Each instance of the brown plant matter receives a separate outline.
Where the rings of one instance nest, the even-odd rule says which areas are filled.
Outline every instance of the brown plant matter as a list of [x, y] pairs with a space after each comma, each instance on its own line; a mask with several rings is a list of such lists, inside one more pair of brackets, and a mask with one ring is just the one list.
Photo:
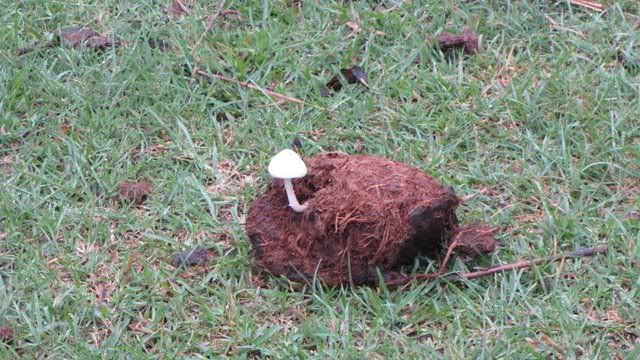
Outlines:
[[135, 182], [123, 181], [119, 186], [118, 192], [118, 196], [120, 200], [125, 200], [133, 203], [137, 205], [141, 205], [147, 198], [149, 193], [152, 191], [153, 187], [150, 183], [146, 182]]
[[274, 180], [264, 194], [255, 199], [249, 209], [246, 222], [246, 227], [257, 267], [277, 275], [283, 275], [294, 281], [310, 280], [316, 275], [327, 284], [374, 284], [378, 282], [377, 269], [389, 274], [401, 265], [412, 261], [417, 255], [435, 255], [452, 242], [456, 241], [454, 248], [473, 254], [493, 251], [495, 247], [494, 230], [481, 224], [459, 229], [455, 210], [460, 201], [454, 192], [417, 169], [380, 157], [330, 153], [305, 160], [308, 170], [307, 177], [294, 180], [295, 193], [301, 203], [308, 202], [308, 207], [303, 213], [290, 210], [282, 180]]
[[176, 267], [185, 266], [189, 266], [206, 265], [209, 260], [209, 251], [206, 249], [199, 246], [192, 250], [179, 252], [180, 253], [175, 254], [172, 260], [172, 266]]
[[14, 333], [12, 329], [8, 327], [0, 327], [0, 341], [7, 342], [7, 343], [12, 341], [14, 337]]
[[462, 34], [460, 35], [445, 33], [440, 34], [437, 38], [440, 49], [444, 52], [446, 52], [457, 49], [462, 49], [465, 53], [473, 55], [480, 51], [480, 47], [479, 38], [477, 34], [473, 32], [468, 28], [465, 28]]
[[23, 55], [40, 48], [48, 48], [61, 45], [65, 45], [77, 48], [84, 48], [96, 50], [103, 50], [112, 47], [118, 47], [122, 45], [122, 41], [117, 38], [111, 39], [102, 35], [91, 29], [84, 27], [75, 27], [73, 28], [60, 29], [55, 31], [53, 39], [42, 43], [18, 50], [18, 56]]
[[180, 17], [184, 15], [189, 14], [190, 10], [190, 2], [185, 0], [173, 0], [170, 5], [165, 8], [165, 13], [173, 17]]
[[[346, 80], [348, 84], [353, 84], [360, 83], [368, 88], [368, 76], [362, 67], [356, 65], [356, 66], [341, 69], [341, 74]], [[325, 97], [330, 96], [332, 92], [336, 92], [342, 89], [343, 85], [338, 75], [334, 75], [329, 81], [320, 91], [321, 96]]]

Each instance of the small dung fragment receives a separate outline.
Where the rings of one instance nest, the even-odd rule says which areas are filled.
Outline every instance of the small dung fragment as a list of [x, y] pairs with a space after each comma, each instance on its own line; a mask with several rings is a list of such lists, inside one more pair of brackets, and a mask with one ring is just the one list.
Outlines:
[[498, 231], [498, 228], [482, 224], [472, 224], [460, 228], [449, 243], [456, 242], [455, 250], [469, 255], [488, 254], [495, 252], [497, 246], [496, 235]]
[[50, 48], [62, 45], [67, 45], [76, 48], [84, 48], [96, 50], [103, 50], [110, 47], [118, 47], [122, 45], [122, 41], [118, 38], [110, 39], [107, 37], [101, 35], [95, 31], [85, 27], [78, 28], [69, 28], [56, 30], [52, 40], [40, 43], [25, 48], [17, 49], [17, 55], [20, 56], [24, 55], [38, 49]]
[[[346, 79], [348, 84], [361, 83], [368, 88], [368, 76], [362, 67], [356, 65], [350, 68], [345, 68], [341, 69], [342, 76]], [[332, 92], [336, 92], [342, 89], [343, 85], [338, 75], [336, 75], [329, 80], [329, 81], [321, 90], [321, 96], [325, 97], [329, 96]]]
[[77, 48], [83, 47], [88, 49], [101, 50], [111, 47], [116, 47], [121, 46], [121, 42], [118, 38], [112, 40], [107, 37], [103, 36], [95, 31], [84, 27], [79, 28], [71, 28], [58, 30], [55, 34], [55, 41], [60, 44], [65, 44]]
[[124, 181], [120, 184], [118, 192], [119, 199], [135, 203], [137, 205], [141, 205], [147, 198], [149, 193], [152, 191], [153, 187], [149, 182], [139, 182], [141, 183], [134, 182]]
[[12, 329], [8, 327], [1, 327], [0, 330], [0, 341], [7, 343], [12, 341], [14, 337], [14, 333]]
[[185, 266], [189, 266], [206, 265], [209, 259], [209, 254], [208, 250], [202, 247], [197, 247], [194, 249], [189, 251], [185, 251], [177, 253], [173, 258], [172, 262], [172, 266], [176, 267]]
[[462, 34], [458, 35], [449, 33], [444, 33], [440, 34], [437, 38], [440, 49], [444, 52], [448, 52], [452, 50], [458, 49], [462, 49], [466, 53], [472, 55], [478, 53], [480, 50], [479, 36], [468, 28], [465, 28]]

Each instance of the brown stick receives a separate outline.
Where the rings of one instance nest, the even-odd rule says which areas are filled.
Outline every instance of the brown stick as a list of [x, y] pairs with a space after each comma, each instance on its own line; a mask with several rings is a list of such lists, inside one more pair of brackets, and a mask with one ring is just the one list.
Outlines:
[[450, 281], [460, 281], [464, 279], [471, 279], [491, 275], [497, 273], [526, 268], [543, 263], [549, 262], [560, 261], [569, 258], [589, 257], [607, 253], [608, 249], [607, 246], [601, 246], [597, 247], [593, 247], [580, 249], [572, 252], [531, 260], [523, 260], [515, 263], [493, 267], [483, 270], [472, 272], [461, 273], [457, 274], [441, 275], [442, 267], [438, 272], [431, 274], [422, 274], [404, 278], [385, 284], [389, 287], [393, 287], [407, 285], [416, 280], [432, 279], [432, 278]]
[[201, 70], [197, 70], [197, 74], [204, 77], [218, 79], [223, 81], [237, 84], [244, 87], [260, 91], [267, 95], [283, 100], [296, 103], [303, 105], [307, 105], [321, 110], [325, 110], [325, 109], [316, 105], [306, 103], [302, 100], [278, 93], [265, 89], [263, 89], [256, 85], [247, 82], [243, 82], [238, 80], [221, 75], [207, 72]]
[[607, 253], [608, 249], [607, 246], [601, 246], [597, 247], [585, 248], [568, 253], [557, 255], [531, 260], [523, 260], [515, 263], [493, 267], [484, 270], [448, 275], [444, 278], [449, 281], [458, 281], [464, 279], [471, 279], [494, 274], [500, 272], [528, 268], [534, 265], [538, 265], [542, 263], [560, 261], [569, 258], [589, 257]]
[[18, 49], [17, 52], [17, 56], [21, 56], [29, 53], [35, 50], [42, 48], [50, 48], [54, 46], [55, 42], [51, 40], [45, 42], [36, 44], [28, 47]]
[[601, 12], [605, 10], [604, 5], [603, 5], [595, 1], [583, 0], [567, 0], [573, 5], [584, 7], [593, 10]]

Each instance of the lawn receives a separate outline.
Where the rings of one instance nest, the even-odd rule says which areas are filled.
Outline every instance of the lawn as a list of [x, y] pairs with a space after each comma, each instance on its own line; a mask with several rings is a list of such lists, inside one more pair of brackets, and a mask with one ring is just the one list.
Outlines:
[[[258, 1], [194, 2], [188, 14], [168, 18], [163, 11], [170, 1], [6, 1], [0, 12], [0, 331], [0, 358], [97, 358], [372, 358], [638, 358], [640, 345], [640, 77], [640, 6], [637, 1], [603, 1], [606, 11], [600, 12], [561, 1]], [[455, 283], [440, 282], [418, 283], [400, 292], [379, 288], [332, 288], [316, 284], [297, 284], [255, 270], [243, 226], [250, 201], [267, 187], [269, 157], [294, 143], [303, 157], [331, 151], [380, 155], [414, 166], [454, 189], [467, 202], [457, 210], [462, 223], [483, 222], [500, 227], [501, 246], [496, 253], [475, 259], [455, 256], [449, 270], [465, 271], [599, 245], [609, 246], [608, 255], [567, 261]], [[64, 45], [37, 50], [19, 57], [16, 50], [51, 38], [56, 29], [83, 26], [125, 41], [121, 47], [97, 51]], [[461, 33], [466, 25], [482, 36], [483, 50], [475, 55], [441, 52], [434, 43], [441, 32]], [[340, 69], [358, 64], [367, 72], [369, 88], [353, 83], [325, 98], [320, 90]], [[206, 266], [173, 268], [174, 254], [202, 246], [215, 254]], [[150, 182], [154, 187], [140, 206], [117, 198], [122, 181]], [[438, 260], [422, 258], [404, 272], [433, 272]], [[198, 75], [198, 70], [253, 84], [253, 88]], [[268, 90], [304, 101], [303, 105], [267, 95]]]

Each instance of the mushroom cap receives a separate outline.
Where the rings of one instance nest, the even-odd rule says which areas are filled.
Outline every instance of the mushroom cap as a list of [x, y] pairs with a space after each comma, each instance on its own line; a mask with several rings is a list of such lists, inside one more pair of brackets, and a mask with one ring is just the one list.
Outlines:
[[289, 149], [285, 149], [274, 156], [269, 163], [268, 170], [272, 177], [282, 179], [291, 179], [304, 177], [307, 173], [307, 167], [299, 155], [295, 152]]

